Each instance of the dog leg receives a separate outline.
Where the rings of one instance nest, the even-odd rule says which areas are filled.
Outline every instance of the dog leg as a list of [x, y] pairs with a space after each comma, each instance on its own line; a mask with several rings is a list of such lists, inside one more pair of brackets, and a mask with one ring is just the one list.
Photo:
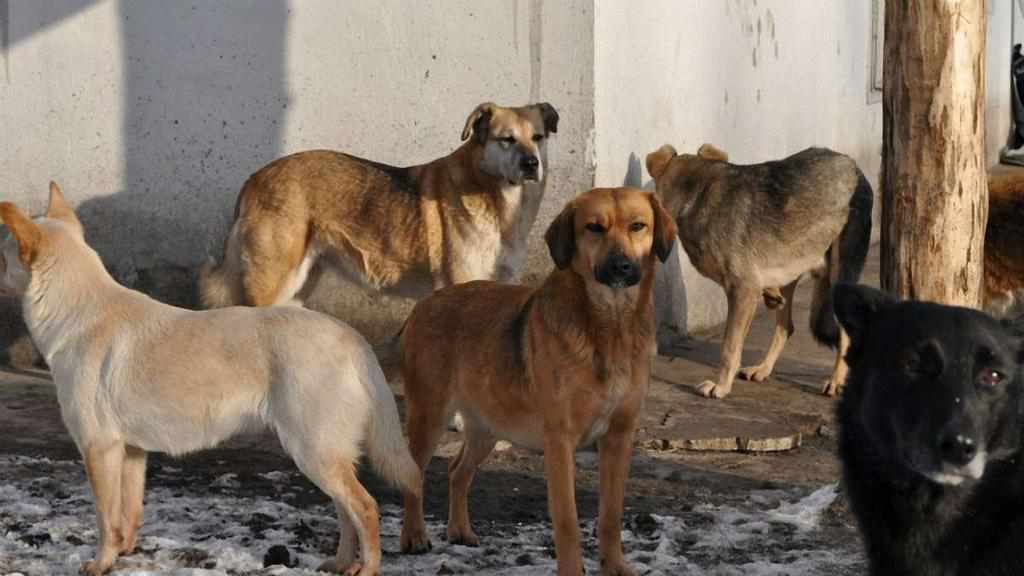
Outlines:
[[472, 529], [468, 511], [468, 494], [476, 469], [490, 455], [497, 441], [489, 432], [472, 423], [472, 419], [465, 419], [466, 425], [463, 434], [464, 439], [458, 455], [449, 465], [449, 516], [447, 532], [449, 544], [460, 544], [474, 547], [479, 545], [479, 539]]
[[119, 442], [103, 445], [91, 445], [82, 450], [87, 473], [95, 500], [99, 541], [96, 555], [93, 561], [87, 562], [81, 568], [82, 573], [91, 576], [99, 576], [106, 573], [112, 566], [122, 546], [121, 517], [121, 491], [122, 465], [125, 454], [125, 446]]
[[739, 372], [740, 377], [744, 379], [759, 382], [766, 380], [771, 374], [778, 359], [789, 338], [794, 331], [794, 325], [792, 319], [792, 299], [798, 280], [795, 280], [782, 289], [779, 295], [784, 304], [776, 310], [776, 325], [771, 344], [763, 360], [759, 365], [743, 368]]
[[287, 304], [300, 291], [308, 273], [316, 258], [316, 253], [307, 246], [306, 227], [297, 228], [282, 226], [277, 222], [261, 221], [244, 230], [244, 240], [241, 256], [241, 280], [244, 304], [250, 306], [267, 306]]
[[[349, 576], [377, 576], [380, 571], [381, 554], [380, 549], [379, 514], [377, 503], [357, 479], [352, 463], [345, 462], [335, 467], [333, 473], [322, 478], [322, 489], [332, 497], [339, 512], [339, 527], [340, 537], [337, 557], [322, 563], [318, 570], [345, 574]], [[361, 563], [353, 563], [350, 546], [353, 536], [353, 531], [361, 546]], [[342, 516], [347, 516], [347, 521]]]
[[598, 531], [601, 566], [601, 575], [606, 576], [634, 576], [634, 571], [626, 564], [622, 549], [621, 532], [625, 486], [629, 473], [635, 424], [635, 420], [621, 430], [610, 430], [598, 442], [600, 465], [600, 491]]
[[544, 465], [547, 482], [549, 512], [553, 527], [558, 576], [581, 576], [583, 571], [581, 539], [579, 531], [574, 479], [575, 473], [574, 447], [566, 436], [546, 432], [544, 451]]
[[[410, 387], [406, 386], [407, 434], [411, 456], [424, 473], [432, 457], [437, 444], [444, 431], [447, 416], [444, 410], [435, 406], [429, 399], [415, 400], [410, 397]], [[401, 537], [401, 551], [407, 554], [418, 554], [427, 552], [432, 548], [426, 529], [423, 512], [423, 494], [404, 493], [404, 516]]]
[[720, 369], [717, 383], [709, 380], [702, 383], [697, 390], [706, 397], [715, 398], [723, 398], [729, 394], [742, 357], [743, 345], [756, 310], [758, 299], [761, 294], [760, 289], [740, 286], [727, 290], [728, 309], [726, 330], [721, 353]]
[[138, 531], [142, 524], [143, 518], [143, 507], [147, 452], [139, 448], [132, 446], [126, 446], [121, 478], [121, 522], [123, 537], [120, 554], [131, 554], [135, 549]]
[[822, 391], [824, 395], [835, 396], [839, 390], [845, 383], [848, 370], [848, 366], [845, 361], [845, 357], [850, 344], [849, 337], [844, 330], [840, 326], [839, 335], [839, 344], [832, 374], [823, 387]]

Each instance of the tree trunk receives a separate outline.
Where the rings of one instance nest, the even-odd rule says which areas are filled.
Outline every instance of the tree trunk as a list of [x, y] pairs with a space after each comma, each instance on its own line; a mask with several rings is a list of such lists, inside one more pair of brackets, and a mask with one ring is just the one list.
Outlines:
[[883, 175], [881, 287], [899, 297], [975, 307], [981, 306], [984, 238], [988, 212], [984, 125], [986, 26], [985, 0], [886, 0], [885, 9], [883, 117]]

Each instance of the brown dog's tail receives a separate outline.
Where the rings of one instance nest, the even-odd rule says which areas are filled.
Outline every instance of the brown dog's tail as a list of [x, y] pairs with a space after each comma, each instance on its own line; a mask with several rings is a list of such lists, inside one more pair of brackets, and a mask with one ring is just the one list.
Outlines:
[[200, 267], [198, 282], [199, 301], [202, 307], [208, 309], [239, 305], [243, 304], [241, 294], [241, 284], [239, 252], [237, 238], [237, 220], [225, 243], [225, 247], [222, 261], [219, 265], [211, 258]]
[[[821, 344], [835, 348], [839, 345], [839, 327], [834, 312], [832, 292], [832, 286], [838, 283], [856, 283], [859, 279], [864, 267], [870, 246], [872, 223], [873, 191], [866, 177], [858, 169], [858, 182], [849, 202], [849, 209], [847, 220], [836, 242], [832, 244], [825, 255], [827, 266], [826, 272], [817, 277], [811, 305], [810, 328], [815, 339]], [[838, 250], [838, 255], [831, 254], [833, 250]]]

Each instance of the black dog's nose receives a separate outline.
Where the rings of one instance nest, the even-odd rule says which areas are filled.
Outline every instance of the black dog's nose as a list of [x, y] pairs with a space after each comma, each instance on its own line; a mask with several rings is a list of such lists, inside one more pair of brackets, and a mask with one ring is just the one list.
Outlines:
[[966, 465], [974, 458], [977, 453], [977, 447], [975, 441], [971, 438], [962, 434], [956, 433], [948, 433], [941, 438], [939, 446], [941, 456], [945, 462], [958, 466], [962, 466]]
[[524, 156], [521, 160], [521, 168], [525, 170], [536, 170], [539, 165], [539, 159], [535, 156], [530, 155]]

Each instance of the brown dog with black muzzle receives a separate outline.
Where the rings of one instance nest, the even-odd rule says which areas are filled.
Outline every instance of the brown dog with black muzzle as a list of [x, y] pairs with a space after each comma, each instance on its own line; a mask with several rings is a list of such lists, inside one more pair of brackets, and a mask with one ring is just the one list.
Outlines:
[[[475, 472], [500, 438], [543, 452], [559, 576], [577, 576], [584, 571], [574, 489], [574, 453], [577, 447], [596, 442], [600, 455], [600, 493], [599, 534], [602, 575], [632, 575], [624, 560], [620, 535], [625, 483], [629, 472], [633, 435], [648, 385], [655, 335], [653, 296], [655, 258], [665, 261], [676, 239], [676, 225], [653, 194], [631, 188], [593, 189], [569, 202], [544, 235], [556, 268], [538, 288], [479, 281], [444, 288], [417, 304], [405, 325], [399, 341], [405, 387], [408, 437], [413, 458], [425, 469], [453, 411], [458, 411], [464, 420], [463, 446], [450, 465], [448, 542], [476, 545], [479, 541], [470, 526], [466, 497]], [[402, 540], [403, 552], [423, 552], [430, 548], [420, 494], [406, 494]]]

